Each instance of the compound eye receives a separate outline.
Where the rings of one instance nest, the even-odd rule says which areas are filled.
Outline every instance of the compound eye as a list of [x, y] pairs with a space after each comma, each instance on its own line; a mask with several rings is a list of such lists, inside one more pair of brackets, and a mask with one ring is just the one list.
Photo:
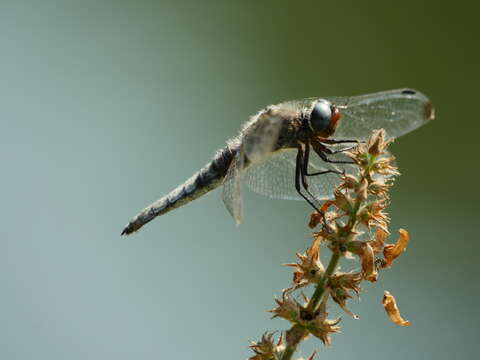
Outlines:
[[310, 125], [313, 130], [317, 132], [322, 132], [328, 129], [331, 123], [332, 117], [332, 113], [331, 104], [326, 101], [319, 101], [314, 107], [311, 113], [310, 118]]

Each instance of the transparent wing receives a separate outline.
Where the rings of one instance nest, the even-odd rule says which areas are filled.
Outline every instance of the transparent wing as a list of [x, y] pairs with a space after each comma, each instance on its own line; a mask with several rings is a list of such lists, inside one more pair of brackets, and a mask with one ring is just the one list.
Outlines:
[[[277, 199], [294, 200], [304, 200], [298, 193], [295, 188], [296, 149], [279, 151], [264, 159], [260, 162], [252, 165], [246, 169], [243, 179], [249, 188], [253, 191], [262, 195]], [[311, 176], [307, 177], [308, 185], [308, 189], [317, 200], [327, 199], [332, 197], [333, 189], [341, 180], [339, 174], [329, 173], [315, 176]], [[309, 173], [317, 172], [331, 169], [348, 173], [355, 173], [356, 169], [353, 165], [347, 164], [334, 164], [326, 163], [314, 153], [310, 155], [309, 168]], [[347, 160], [346, 156], [342, 154], [330, 155], [329, 158], [337, 160]]]
[[252, 163], [256, 163], [262, 161], [263, 159], [271, 154], [277, 141], [282, 122], [282, 118], [277, 116], [272, 116], [268, 114], [259, 114], [244, 131], [242, 137], [242, 144], [244, 152]]
[[241, 223], [243, 215], [242, 196], [242, 184], [241, 182], [244, 171], [244, 156], [243, 151], [239, 150], [232, 161], [227, 172], [222, 189], [222, 199], [227, 209], [238, 226]]
[[[399, 137], [423, 125], [434, 118], [434, 110], [430, 101], [425, 95], [418, 91], [411, 89], [397, 89], [387, 91], [357, 96], [347, 97], [326, 97], [326, 99], [336, 105], [339, 109], [342, 115], [337, 129], [332, 137], [336, 139], [355, 139], [364, 140], [368, 138], [374, 129], [384, 128], [390, 137]], [[310, 98], [292, 102], [299, 108], [310, 108], [313, 102], [320, 98]]]
[[265, 196], [277, 199], [294, 200], [298, 200], [302, 199], [295, 190], [295, 177], [296, 149], [277, 152], [265, 159], [248, 167], [245, 171], [244, 180], [247, 186], [253, 191]]

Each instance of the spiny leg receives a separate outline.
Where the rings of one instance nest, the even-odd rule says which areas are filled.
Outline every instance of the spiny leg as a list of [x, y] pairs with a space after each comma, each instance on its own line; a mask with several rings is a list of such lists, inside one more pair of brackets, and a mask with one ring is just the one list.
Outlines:
[[340, 153], [348, 151], [356, 148], [356, 146], [353, 146], [349, 147], [336, 150], [332, 150], [328, 148], [327, 147], [325, 152], [326, 152], [331, 155]]
[[[304, 154], [302, 148], [299, 147], [297, 153], [296, 161], [295, 178], [295, 186], [296, 190], [302, 198], [306, 200], [308, 204], [318, 212], [324, 216], [324, 215], [312, 201], [306, 196], [302, 193], [301, 188], [301, 183], [305, 188], [306, 182], [303, 175], [304, 159]], [[307, 193], [314, 198], [306, 188]], [[307, 186], [308, 188], [308, 183]]]
[[319, 140], [323, 143], [327, 144], [331, 144], [350, 143], [358, 143], [356, 144], [362, 143], [366, 143], [366, 141], [365, 140], [347, 139], [343, 139], [339, 140], [335, 139], [332, 139], [328, 138], [330, 139], [325, 139]]
[[[327, 170], [323, 170], [318, 172], [310, 173], [308, 171], [310, 152], [310, 143], [307, 141], [305, 144], [305, 148], [303, 168], [303, 175], [306, 176], [314, 176], [326, 174], [330, 173], [334, 173], [339, 175], [343, 175], [345, 173], [340, 171], [331, 169]], [[313, 195], [310, 196], [314, 197]]]
[[325, 146], [319, 141], [312, 142], [312, 144], [314, 150], [320, 158], [324, 161], [328, 163], [341, 164], [354, 164], [354, 162], [353, 161], [341, 160], [333, 160], [328, 158], [326, 154], [333, 154], [344, 151], [346, 151], [349, 149], [340, 149], [339, 151], [335, 152]]
[[325, 170], [313, 173], [305, 174], [303, 175], [308, 176], [315, 176], [327, 174], [332, 173], [339, 175], [344, 175], [345, 173], [341, 171], [337, 170], [329, 169], [330, 170]]
[[306, 174], [308, 170], [310, 151], [310, 145], [308, 141], [305, 144], [305, 148], [304, 153], [302, 157], [301, 178], [302, 183], [303, 187], [307, 193], [307, 194], [311, 196], [311, 198], [317, 201], [315, 197], [308, 189], [308, 182], [306, 178]]
[[[302, 148], [299, 148], [297, 155], [297, 169], [296, 186], [297, 190], [300, 194], [316, 211], [322, 217], [324, 224], [328, 227], [327, 221], [323, 207], [313, 206], [313, 203], [306, 198], [300, 191], [300, 176], [304, 189], [318, 205], [318, 201], [312, 193], [308, 189], [308, 183], [306, 178], [309, 162], [310, 149], [310, 145], [308, 141], [305, 144], [305, 151], [302, 155]], [[309, 175], [317, 175], [324, 174], [337, 171], [331, 170], [327, 170], [316, 173]], [[300, 171], [297, 170], [300, 169]]]

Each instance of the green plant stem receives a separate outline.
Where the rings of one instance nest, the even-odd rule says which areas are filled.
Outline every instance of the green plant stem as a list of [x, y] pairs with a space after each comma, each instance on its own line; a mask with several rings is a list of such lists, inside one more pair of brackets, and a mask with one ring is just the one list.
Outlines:
[[[328, 294], [327, 289], [328, 288], [327, 284], [328, 280], [332, 275], [335, 271], [341, 257], [341, 255], [338, 251], [333, 253], [330, 259], [329, 263], [325, 272], [320, 281], [318, 282], [314, 292], [307, 306], [307, 310], [314, 312], [318, 305], [324, 298]], [[283, 353], [281, 360], [290, 360], [295, 352], [298, 345], [302, 338], [300, 337], [297, 339], [299, 340], [292, 343], [287, 342], [286, 347]], [[362, 201], [357, 198], [354, 205], [354, 210], [351, 215], [348, 224], [347, 231], [350, 233], [355, 226], [357, 221], [357, 217], [356, 215], [361, 205]]]
[[321, 279], [317, 285], [315, 290], [308, 304], [307, 309], [310, 311], [314, 311], [323, 298], [326, 292], [327, 288], [327, 284], [328, 280], [335, 270], [337, 266], [341, 256], [339, 253], [335, 252], [332, 255], [324, 275]]
[[[307, 306], [308, 310], [313, 312], [314, 310], [327, 294], [327, 284], [328, 280], [335, 270], [337, 266], [341, 256], [339, 253], [333, 253], [330, 259], [329, 263], [325, 272], [321, 279], [318, 283], [314, 292]], [[293, 343], [289, 343], [287, 342], [286, 347], [280, 360], [290, 360], [296, 350], [297, 345], [302, 339], [302, 337], [296, 337], [296, 341]]]
[[283, 353], [281, 360], [289, 360], [291, 359], [293, 355], [296, 350], [296, 346], [287, 346], [284, 352]]

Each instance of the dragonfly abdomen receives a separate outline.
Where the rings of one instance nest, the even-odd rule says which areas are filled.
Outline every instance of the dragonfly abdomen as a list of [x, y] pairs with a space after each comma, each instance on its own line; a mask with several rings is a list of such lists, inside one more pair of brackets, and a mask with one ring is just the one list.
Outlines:
[[144, 209], [132, 219], [122, 232], [122, 234], [130, 234], [138, 230], [144, 225], [152, 220], [156, 217], [164, 214], [174, 209], [184, 205], [221, 186], [234, 156], [237, 152], [237, 148], [232, 146], [228, 146], [216, 153], [212, 161], [191, 177], [185, 182], [169, 193]]

